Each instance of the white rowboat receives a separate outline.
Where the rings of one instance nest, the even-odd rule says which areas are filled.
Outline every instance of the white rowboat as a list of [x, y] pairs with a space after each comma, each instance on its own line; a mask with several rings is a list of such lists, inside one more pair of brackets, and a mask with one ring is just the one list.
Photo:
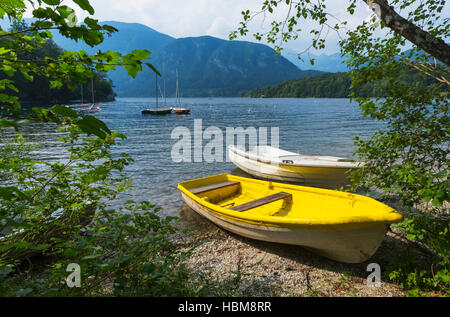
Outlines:
[[347, 174], [349, 170], [361, 168], [363, 164], [352, 159], [332, 156], [308, 156], [283, 150], [269, 146], [257, 146], [246, 151], [235, 146], [229, 146], [228, 153], [230, 160], [238, 167], [249, 174], [262, 179], [278, 181], [332, 189], [336, 189], [351, 184]]

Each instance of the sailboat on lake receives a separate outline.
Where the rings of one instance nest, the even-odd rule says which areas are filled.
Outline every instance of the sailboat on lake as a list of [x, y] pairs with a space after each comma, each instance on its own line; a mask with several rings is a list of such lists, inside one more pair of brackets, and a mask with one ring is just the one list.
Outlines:
[[143, 114], [162, 115], [169, 114], [172, 112], [172, 108], [169, 107], [165, 107], [159, 108], [158, 99], [158, 92], [159, 94], [158, 87], [158, 81], [157, 74], [155, 79], [156, 81], [156, 88], [155, 92], [156, 100], [156, 108], [151, 108], [142, 110], [141, 113]]
[[178, 72], [178, 68], [176, 71], [176, 95], [175, 108], [173, 108], [173, 110], [175, 113], [176, 114], [190, 114], [190, 109], [188, 108], [183, 108], [181, 104], [179, 90]]
[[76, 104], [65, 105], [67, 106], [65, 107], [76, 109], [81, 110], [78, 108], [82, 107], [85, 108], [90, 106], [92, 104], [86, 103], [84, 101], [83, 84], [80, 85], [81, 102]]
[[91, 103], [90, 107], [81, 109], [80, 110], [84, 112], [95, 112], [100, 111], [100, 107], [96, 106], [95, 104], [94, 87], [94, 79], [92, 76], [91, 81], [91, 86], [92, 104]]

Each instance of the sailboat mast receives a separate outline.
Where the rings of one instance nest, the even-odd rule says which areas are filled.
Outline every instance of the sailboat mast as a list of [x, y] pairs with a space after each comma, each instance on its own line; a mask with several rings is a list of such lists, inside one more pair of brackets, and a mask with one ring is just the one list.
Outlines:
[[176, 103], [178, 106], [179, 102], [179, 89], [178, 74], [178, 67], [176, 70]]
[[94, 80], [92, 76], [91, 81], [91, 85], [92, 99], [92, 103], [95, 104], [94, 88]]
[[157, 74], [155, 74], [155, 83], [156, 81], [155, 88], [156, 104], [157, 109], [158, 107], [158, 81]]
[[165, 72], [165, 64], [163, 64], [163, 69], [164, 79], [163, 83], [164, 97], [164, 107], [168, 106], [167, 105], [166, 96], [166, 87]]

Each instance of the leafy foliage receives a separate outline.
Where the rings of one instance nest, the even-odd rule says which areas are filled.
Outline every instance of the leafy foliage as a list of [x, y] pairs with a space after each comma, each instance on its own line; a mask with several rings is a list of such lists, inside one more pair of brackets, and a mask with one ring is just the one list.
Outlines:
[[[127, 137], [118, 132], [110, 131], [106, 124], [93, 116], [86, 116], [64, 106], [56, 105], [49, 109], [33, 108], [32, 120], [38, 120], [59, 130], [64, 136], [61, 140], [66, 158], [55, 162], [35, 160], [31, 152], [36, 146], [27, 144], [20, 135], [13, 141], [4, 143], [0, 149], [0, 292], [2, 296], [96, 295], [186, 295], [184, 282], [188, 281], [188, 273], [181, 264], [184, 254], [169, 238], [176, 231], [171, 218], [159, 218], [156, 207], [147, 202], [137, 205], [130, 201], [122, 208], [112, 210], [107, 206], [131, 183], [122, 170], [133, 161], [126, 153], [112, 154], [111, 149]], [[98, 44], [115, 29], [106, 25], [98, 25], [97, 21], [87, 17], [82, 26], [74, 25], [67, 19], [74, 11], [57, 0], [29, 1], [34, 8], [33, 15], [38, 19], [29, 26], [20, 23], [25, 8], [24, 1], [13, 0], [0, 3], [0, 17], [7, 16], [15, 25], [10, 32], [0, 31], [0, 91], [0, 132], [13, 127], [19, 132], [21, 125], [30, 123], [25, 120], [18, 121], [16, 117], [22, 116], [18, 95], [23, 97], [28, 87], [21, 85], [21, 79], [42, 81], [51, 89], [74, 88], [95, 74], [123, 66], [132, 77], [146, 66], [157, 72], [151, 64], [144, 62], [151, 54], [145, 50], [137, 50], [125, 55], [111, 51], [89, 55], [85, 52], [60, 51], [52, 42], [49, 30], [54, 29], [70, 39], [80, 40], [90, 45]], [[84, 275], [84, 287], [71, 289], [65, 283], [67, 263], [80, 263]], [[95, 11], [87, 0], [73, 2], [92, 15]]]
[[[159, 208], [147, 202], [137, 204], [129, 200], [117, 209], [110, 208], [110, 204], [132, 181], [123, 175], [123, 169], [133, 161], [126, 153], [113, 153], [111, 149], [127, 138], [119, 132], [111, 131], [105, 123], [93, 116], [85, 115], [59, 104], [49, 108], [33, 108], [33, 115], [29, 118], [59, 130], [63, 135], [60, 141], [66, 157], [55, 162], [36, 160], [32, 152], [38, 145], [28, 144], [19, 134], [22, 125], [29, 124], [30, 120], [16, 120], [22, 114], [20, 100], [15, 94], [21, 95], [20, 76], [29, 80], [46, 79], [51, 89], [76, 86], [99, 72], [107, 71], [123, 65], [130, 76], [134, 76], [146, 66], [154, 72], [159, 73], [151, 64], [144, 62], [151, 54], [145, 50], [137, 50], [125, 55], [111, 51], [89, 55], [85, 52], [60, 52], [49, 39], [48, 29], [57, 29], [62, 35], [93, 45], [102, 42], [104, 32], [114, 32], [113, 28], [106, 25], [99, 26], [95, 20], [86, 17], [84, 26], [73, 26], [64, 19], [74, 12], [57, 0], [29, 1], [34, 7], [33, 15], [39, 19], [30, 26], [0, 33], [0, 72], [3, 76], [0, 82], [0, 105], [1, 109], [0, 130], [3, 143], [0, 150], [0, 296], [192, 296], [229, 294], [240, 286], [240, 280], [217, 282], [206, 274], [196, 274], [185, 265], [184, 261], [191, 251], [175, 241], [172, 236], [180, 233], [175, 218], [158, 216]], [[23, 1], [0, 2], [0, 17], [6, 15], [18, 23], [25, 8]], [[81, 287], [70, 288], [66, 283], [68, 264], [78, 264], [81, 268]], [[93, 15], [93, 9], [88, 0], [73, 1], [82, 9]], [[4, 140], [4, 131], [12, 128], [19, 132], [14, 140]], [[39, 59], [33, 58], [41, 48], [42, 52]]]
[[[57, 56], [46, 56], [41, 59], [21, 58], [21, 56], [33, 55], [36, 51], [46, 45], [53, 36], [51, 30], [56, 31], [64, 37], [77, 41], [82, 41], [91, 46], [98, 45], [108, 36], [117, 31], [114, 27], [105, 24], [100, 25], [97, 20], [88, 17], [84, 18], [84, 24], [77, 25], [71, 18], [74, 14], [74, 10], [64, 4], [59, 0], [30, 2], [33, 6], [33, 16], [37, 19], [28, 26], [16, 28], [21, 22], [25, 8], [24, 1], [12, 1], [2, 6], [1, 17], [7, 16], [16, 27], [11, 31], [0, 31], [0, 40], [2, 44], [0, 51], [0, 70], [9, 78], [19, 73], [25, 78], [31, 81], [36, 77], [50, 78], [49, 83], [50, 88], [59, 88], [64, 84], [73, 89], [78, 88], [79, 83], [85, 82], [87, 78], [92, 78], [95, 72], [107, 72], [123, 66], [129, 75], [133, 77], [146, 66], [155, 70], [151, 63], [145, 62], [151, 54], [148, 50], [137, 49], [127, 54], [110, 51], [105, 52], [99, 51], [91, 56], [84, 51], [77, 52], [65, 51]], [[20, 105], [16, 96], [12, 96], [11, 92], [18, 92], [17, 88], [11, 79], [7, 78], [0, 80], [0, 88], [4, 87], [0, 93], [0, 106], [8, 116], [17, 116], [20, 111]], [[92, 14], [93, 10], [88, 0], [74, 1], [80, 8]]]
[[[268, 15], [283, 6], [288, 6], [288, 12], [282, 21], [272, 21], [270, 30], [263, 34], [254, 34], [256, 39], [264, 38], [280, 52], [284, 42], [306, 35], [297, 27], [301, 21], [308, 21], [314, 28], [309, 32], [312, 37], [310, 47], [318, 50], [324, 48], [328, 31], [337, 32], [341, 38], [341, 54], [347, 62], [352, 82], [352, 97], [359, 103], [365, 117], [386, 121], [387, 129], [378, 132], [368, 140], [356, 139], [357, 154], [366, 166], [352, 174], [355, 188], [376, 188], [382, 190], [386, 199], [398, 201], [397, 207], [405, 213], [407, 219], [402, 228], [409, 238], [413, 237], [421, 244], [439, 254], [440, 263], [438, 272], [402, 271], [401, 275], [391, 275], [396, 279], [400, 276], [410, 280], [405, 286], [425, 287], [425, 280], [432, 273], [441, 278], [434, 286], [448, 290], [449, 263], [448, 258], [449, 190], [448, 172], [450, 164], [449, 141], [450, 131], [448, 93], [450, 84], [449, 77], [449, 46], [444, 42], [450, 35], [450, 20], [443, 15], [444, 1], [437, 0], [415, 1], [394, 0], [389, 2], [380, 0], [364, 1], [375, 13], [352, 30], [346, 28], [346, 22], [339, 22], [333, 13], [327, 12], [327, 1], [312, 2], [308, 0], [295, 1], [285, 0], [262, 1], [261, 11], [254, 13], [247, 11], [242, 12], [242, 21], [238, 29], [230, 34], [231, 39], [247, 34], [252, 20], [259, 14]], [[382, 83], [376, 86], [379, 92], [374, 99], [358, 94], [358, 90], [376, 83]], [[417, 71], [428, 80], [411, 83], [402, 76]], [[354, 14], [358, 4], [356, 0], [349, 0], [347, 10], [350, 15]], [[406, 53], [401, 53], [408, 40], [414, 47]]]
[[[70, 89], [67, 85], [33, 73], [23, 74], [17, 71], [11, 78], [18, 92], [16, 94], [20, 101], [26, 103], [41, 104], [62, 103], [66, 104], [73, 100], [80, 100], [81, 97], [85, 100], [91, 100], [91, 84], [82, 83], [78, 86], [84, 91], [82, 97], [80, 89]], [[40, 45], [31, 52], [25, 51], [18, 51], [18, 58], [24, 60], [34, 60], [36, 61], [43, 60], [47, 57], [56, 58], [63, 53], [63, 49], [59, 48], [51, 39], [44, 44]], [[112, 89], [112, 82], [106, 79], [104, 73], [94, 73], [94, 88], [95, 92], [94, 96], [96, 101], [109, 101], [116, 95]], [[24, 30], [28, 27], [23, 21], [13, 27], [10, 31]], [[5, 74], [0, 74], [0, 80], [8, 80], [9, 77]], [[6, 43], [8, 39], [3, 39], [0, 43]]]

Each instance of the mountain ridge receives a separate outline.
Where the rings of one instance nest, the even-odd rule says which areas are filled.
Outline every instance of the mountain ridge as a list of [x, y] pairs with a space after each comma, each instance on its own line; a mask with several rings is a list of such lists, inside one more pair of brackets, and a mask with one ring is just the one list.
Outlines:
[[[300, 69], [315, 70], [332, 73], [345, 72], [349, 70], [345, 63], [345, 59], [342, 57], [340, 53], [327, 54], [323, 53], [319, 55], [313, 54], [302, 54], [301, 56], [303, 60], [298, 59], [298, 53], [290, 49], [286, 49], [282, 51], [282, 55], [290, 61]], [[311, 64], [310, 59], [314, 59], [314, 65]]]
[[[135, 49], [146, 49], [152, 52], [149, 62], [155, 66], [163, 76], [163, 80], [167, 89], [167, 96], [175, 95], [176, 78], [175, 73], [178, 68], [180, 77], [179, 83], [182, 96], [208, 97], [213, 96], [236, 96], [256, 88], [273, 85], [287, 80], [321, 74], [323, 72], [312, 70], [304, 71], [300, 69], [284, 57], [276, 54], [274, 50], [265, 44], [242, 41], [230, 41], [206, 35], [194, 37], [175, 38], [157, 31], [143, 24], [112, 21], [104, 21], [99, 23], [114, 26], [119, 31], [106, 38], [103, 43], [93, 48], [85, 44], [66, 39], [57, 32], [53, 32], [55, 43], [64, 49], [74, 51], [84, 50], [91, 55], [99, 51], [114, 50], [123, 54], [128, 53]], [[119, 97], [150, 97], [155, 96], [155, 73], [146, 67], [135, 79], [129, 77], [124, 69], [119, 69], [108, 73], [108, 77], [112, 80], [115, 87], [115, 91]]]
[[[152, 53], [150, 61], [162, 74], [168, 96], [175, 95], [176, 69], [179, 69], [179, 82], [182, 96], [235, 96], [259, 87], [271, 85], [291, 79], [315, 75], [322, 73], [317, 71], [303, 71], [283, 57], [275, 54], [274, 50], [267, 45], [243, 41], [230, 41], [207, 35], [194, 37], [173, 38], [150, 28], [143, 26], [156, 37], [156, 41], [148, 42], [141, 40], [141, 48], [149, 49]], [[151, 97], [155, 95], [155, 75], [151, 70], [146, 69], [134, 79], [128, 77], [124, 70], [118, 70], [108, 74], [114, 83], [117, 94], [122, 97]], [[130, 29], [128, 23], [104, 21], [119, 29], [118, 35], [124, 30], [123, 25]], [[123, 37], [128, 37], [124, 31]], [[139, 27], [139, 23], [134, 26]], [[102, 49], [103, 45], [98, 48]]]

